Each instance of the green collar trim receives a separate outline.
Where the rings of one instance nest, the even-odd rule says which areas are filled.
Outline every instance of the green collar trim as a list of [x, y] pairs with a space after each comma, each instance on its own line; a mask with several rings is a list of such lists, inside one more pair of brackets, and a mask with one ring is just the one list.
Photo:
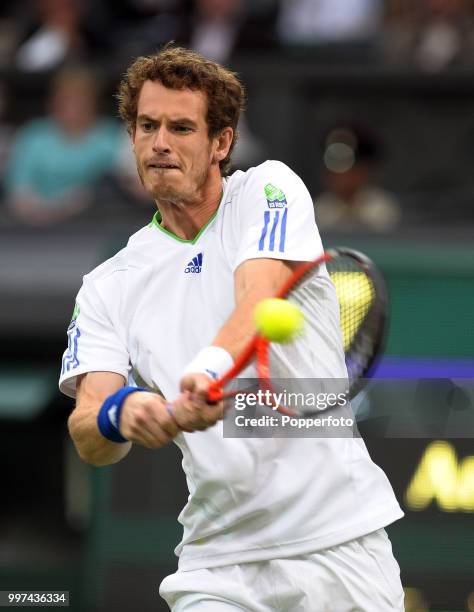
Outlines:
[[189, 244], [195, 244], [215, 218], [218, 212], [223, 200], [223, 193], [218, 207], [216, 210], [205, 224], [200, 230], [193, 240], [186, 240], [178, 237], [161, 226], [162, 217], [159, 210], [154, 214], [152, 220], [149, 225], [149, 227], [157, 227], [160, 231], [164, 233], [171, 238], [179, 242]]

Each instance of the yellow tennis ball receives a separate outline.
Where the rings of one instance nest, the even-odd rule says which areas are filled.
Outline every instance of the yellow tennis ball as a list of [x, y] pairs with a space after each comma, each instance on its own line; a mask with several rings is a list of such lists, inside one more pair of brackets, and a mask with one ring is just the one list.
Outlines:
[[258, 332], [270, 341], [279, 342], [289, 342], [302, 329], [304, 322], [304, 317], [302, 311], [294, 304], [284, 299], [276, 298], [268, 298], [258, 303], [254, 311], [254, 319]]

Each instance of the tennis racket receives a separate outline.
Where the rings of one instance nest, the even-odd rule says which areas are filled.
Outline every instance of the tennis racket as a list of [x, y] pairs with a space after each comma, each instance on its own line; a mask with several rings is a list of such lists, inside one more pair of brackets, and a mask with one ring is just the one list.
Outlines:
[[[239, 385], [239, 376], [250, 363], [255, 362], [258, 379], [256, 383], [259, 389], [272, 391], [275, 378], [324, 378], [315, 357], [318, 353], [318, 340], [324, 332], [324, 316], [327, 310], [323, 302], [328, 299], [328, 291], [333, 292], [330, 282], [334, 285], [339, 305], [340, 329], [348, 377], [345, 381], [345, 390], [350, 400], [363, 389], [366, 378], [370, 377], [382, 349], [387, 327], [387, 291], [383, 277], [373, 262], [365, 255], [352, 249], [339, 247], [329, 250], [314, 261], [301, 264], [274, 297], [287, 299], [296, 304], [303, 312], [305, 320], [305, 333], [288, 344], [279, 345], [258, 334], [254, 335], [242, 351], [232, 367], [220, 379], [213, 382], [208, 392], [208, 400], [214, 403], [247, 391]], [[288, 406], [277, 406], [280, 412], [294, 416], [308, 417], [315, 412]], [[302, 357], [304, 364], [297, 363]], [[255, 393], [255, 384], [250, 392]]]

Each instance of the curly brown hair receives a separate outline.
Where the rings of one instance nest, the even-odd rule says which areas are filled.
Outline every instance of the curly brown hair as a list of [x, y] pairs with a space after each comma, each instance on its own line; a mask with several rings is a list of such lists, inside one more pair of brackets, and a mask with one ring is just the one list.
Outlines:
[[231, 154], [238, 137], [237, 126], [240, 114], [244, 110], [245, 98], [244, 87], [235, 74], [215, 62], [209, 60], [197, 53], [177, 46], [167, 45], [159, 52], [153, 55], [136, 59], [128, 70], [119, 87], [117, 96], [119, 103], [119, 114], [124, 121], [130, 134], [134, 133], [139, 95], [145, 80], [158, 81], [164, 86], [171, 89], [189, 89], [205, 92], [207, 99], [207, 121], [209, 137], [212, 138], [219, 134], [225, 127], [232, 127], [234, 135], [228, 154], [220, 163], [221, 174], [225, 175], [229, 172]]

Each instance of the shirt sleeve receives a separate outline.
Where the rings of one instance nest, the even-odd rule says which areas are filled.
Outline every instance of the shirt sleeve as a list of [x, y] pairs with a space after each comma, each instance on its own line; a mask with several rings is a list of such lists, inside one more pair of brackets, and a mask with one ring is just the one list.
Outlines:
[[127, 380], [129, 371], [129, 355], [120, 330], [112, 321], [100, 295], [96, 289], [93, 282], [86, 277], [77, 297], [72, 319], [67, 331], [68, 345], [63, 355], [59, 385], [60, 390], [65, 394], [75, 398], [77, 377], [81, 374], [94, 371], [103, 371], [119, 373]]
[[269, 161], [254, 169], [242, 190], [238, 208], [239, 222], [239, 246], [233, 264], [234, 271], [245, 259], [270, 258], [295, 261], [311, 261], [323, 253], [322, 242], [315, 222], [313, 201], [302, 180], [285, 164], [275, 161]]

